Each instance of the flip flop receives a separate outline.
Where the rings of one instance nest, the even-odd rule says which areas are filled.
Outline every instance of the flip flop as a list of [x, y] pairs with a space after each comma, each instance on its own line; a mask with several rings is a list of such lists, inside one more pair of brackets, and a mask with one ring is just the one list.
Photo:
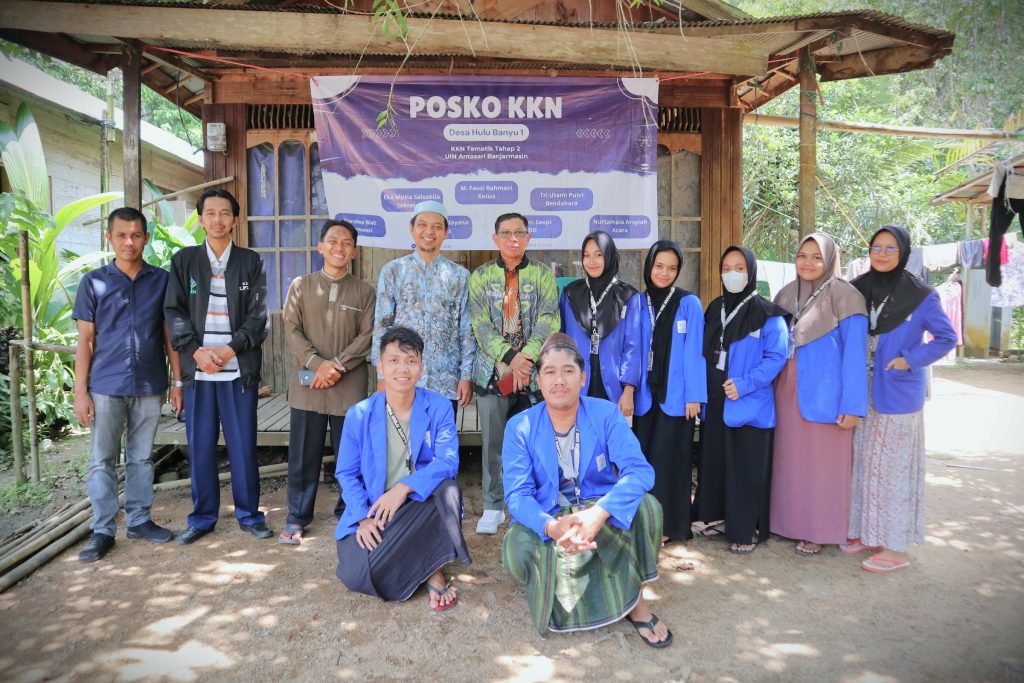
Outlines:
[[841, 553], [845, 555], [853, 555], [874, 550], [876, 547], [867, 546], [859, 539], [851, 539], [845, 544], [841, 544], [838, 546]]
[[[801, 541], [794, 546], [794, 552], [801, 556], [808, 557], [816, 555], [821, 552], [822, 546], [813, 542]], [[814, 551], [807, 548], [808, 544], [818, 546]]]
[[698, 532], [701, 537], [708, 538], [712, 538], [724, 535], [725, 533], [725, 527], [723, 522], [718, 524], [710, 525]]
[[278, 540], [278, 544], [298, 545], [302, 542], [304, 530], [300, 525], [294, 524], [286, 524], [279, 535]]
[[862, 567], [868, 571], [879, 573], [885, 573], [907, 568], [911, 566], [910, 560], [901, 561], [882, 556], [876, 554], [870, 558], [862, 562]]
[[[429, 583], [426, 583], [428, 590], [433, 593], [439, 598], [447, 593], [451, 585], [451, 580], [441, 589], [439, 589]], [[442, 612], [452, 608], [458, 604], [459, 598], [457, 594], [456, 594], [453, 600], [444, 605], [439, 605], [430, 609], [436, 612]]]
[[652, 617], [650, 621], [645, 621], [635, 620], [627, 616], [626, 620], [633, 625], [642, 641], [650, 647], [659, 649], [667, 647], [673, 641], [673, 635], [670, 628], [665, 639], [658, 642], [653, 642], [644, 637], [640, 632], [640, 628], [647, 628], [653, 635], [655, 626], [659, 623], [659, 618], [652, 613]]
[[[737, 548], [730, 544], [729, 552], [734, 554], [741, 555], [747, 555], [753, 553], [756, 548], [757, 548], [757, 544], [750, 544], [752, 547], [748, 549]], [[738, 546], [741, 545], [748, 545], [746, 544], [733, 544]]]

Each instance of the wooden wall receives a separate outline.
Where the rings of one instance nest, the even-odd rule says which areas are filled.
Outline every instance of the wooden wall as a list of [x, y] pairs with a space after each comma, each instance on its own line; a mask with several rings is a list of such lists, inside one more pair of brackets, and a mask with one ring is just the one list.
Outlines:
[[221, 187], [231, 192], [241, 204], [240, 224], [236, 230], [235, 241], [242, 246], [248, 246], [247, 213], [246, 174], [247, 162], [246, 133], [247, 125], [246, 104], [207, 104], [202, 107], [204, 149], [206, 145], [206, 122], [222, 122], [226, 124], [228, 153], [205, 152], [205, 179], [209, 181], [233, 175], [236, 180]]
[[721, 293], [718, 265], [721, 254], [729, 246], [742, 244], [742, 204], [743, 188], [742, 165], [742, 109], [701, 109], [701, 217], [701, 297], [705, 305]]

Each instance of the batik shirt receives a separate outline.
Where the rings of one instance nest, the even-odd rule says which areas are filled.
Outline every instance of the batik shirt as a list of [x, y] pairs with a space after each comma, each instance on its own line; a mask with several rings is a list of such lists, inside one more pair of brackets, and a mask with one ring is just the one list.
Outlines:
[[418, 253], [414, 252], [384, 265], [379, 276], [371, 357], [374, 366], [379, 361], [379, 340], [388, 329], [398, 326], [408, 327], [420, 334], [424, 341], [424, 372], [417, 385], [452, 399], [457, 398], [457, 385], [459, 381], [472, 379], [476, 343], [471, 329], [467, 303], [469, 271], [440, 255], [436, 256], [429, 266]]

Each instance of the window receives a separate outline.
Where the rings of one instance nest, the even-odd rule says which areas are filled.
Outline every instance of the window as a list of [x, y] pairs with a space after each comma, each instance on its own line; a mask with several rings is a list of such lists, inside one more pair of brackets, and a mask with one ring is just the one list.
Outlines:
[[320, 269], [324, 262], [315, 249], [323, 221], [329, 218], [320, 170], [318, 147], [312, 131], [258, 131], [249, 133], [249, 146], [247, 151], [249, 247], [260, 253], [265, 262], [268, 284], [268, 304], [271, 311], [281, 308], [291, 281], [297, 276]]

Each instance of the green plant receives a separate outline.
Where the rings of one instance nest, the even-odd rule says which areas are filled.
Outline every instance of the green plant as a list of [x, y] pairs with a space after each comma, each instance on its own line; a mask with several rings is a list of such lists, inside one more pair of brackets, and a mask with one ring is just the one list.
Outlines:
[[0, 514], [7, 514], [19, 508], [37, 508], [43, 506], [52, 498], [52, 488], [44, 482], [27, 482], [20, 484], [12, 482], [0, 488]]
[[[183, 247], [196, 245], [202, 242], [205, 234], [198, 222], [198, 214], [194, 210], [182, 226], [175, 225], [173, 212], [169, 203], [165, 200], [160, 200], [150, 209], [151, 217], [148, 221], [150, 238], [144, 251], [144, 259], [152, 265], [168, 269], [172, 255]], [[144, 184], [155, 197], [162, 193], [150, 180], [144, 179]]]

